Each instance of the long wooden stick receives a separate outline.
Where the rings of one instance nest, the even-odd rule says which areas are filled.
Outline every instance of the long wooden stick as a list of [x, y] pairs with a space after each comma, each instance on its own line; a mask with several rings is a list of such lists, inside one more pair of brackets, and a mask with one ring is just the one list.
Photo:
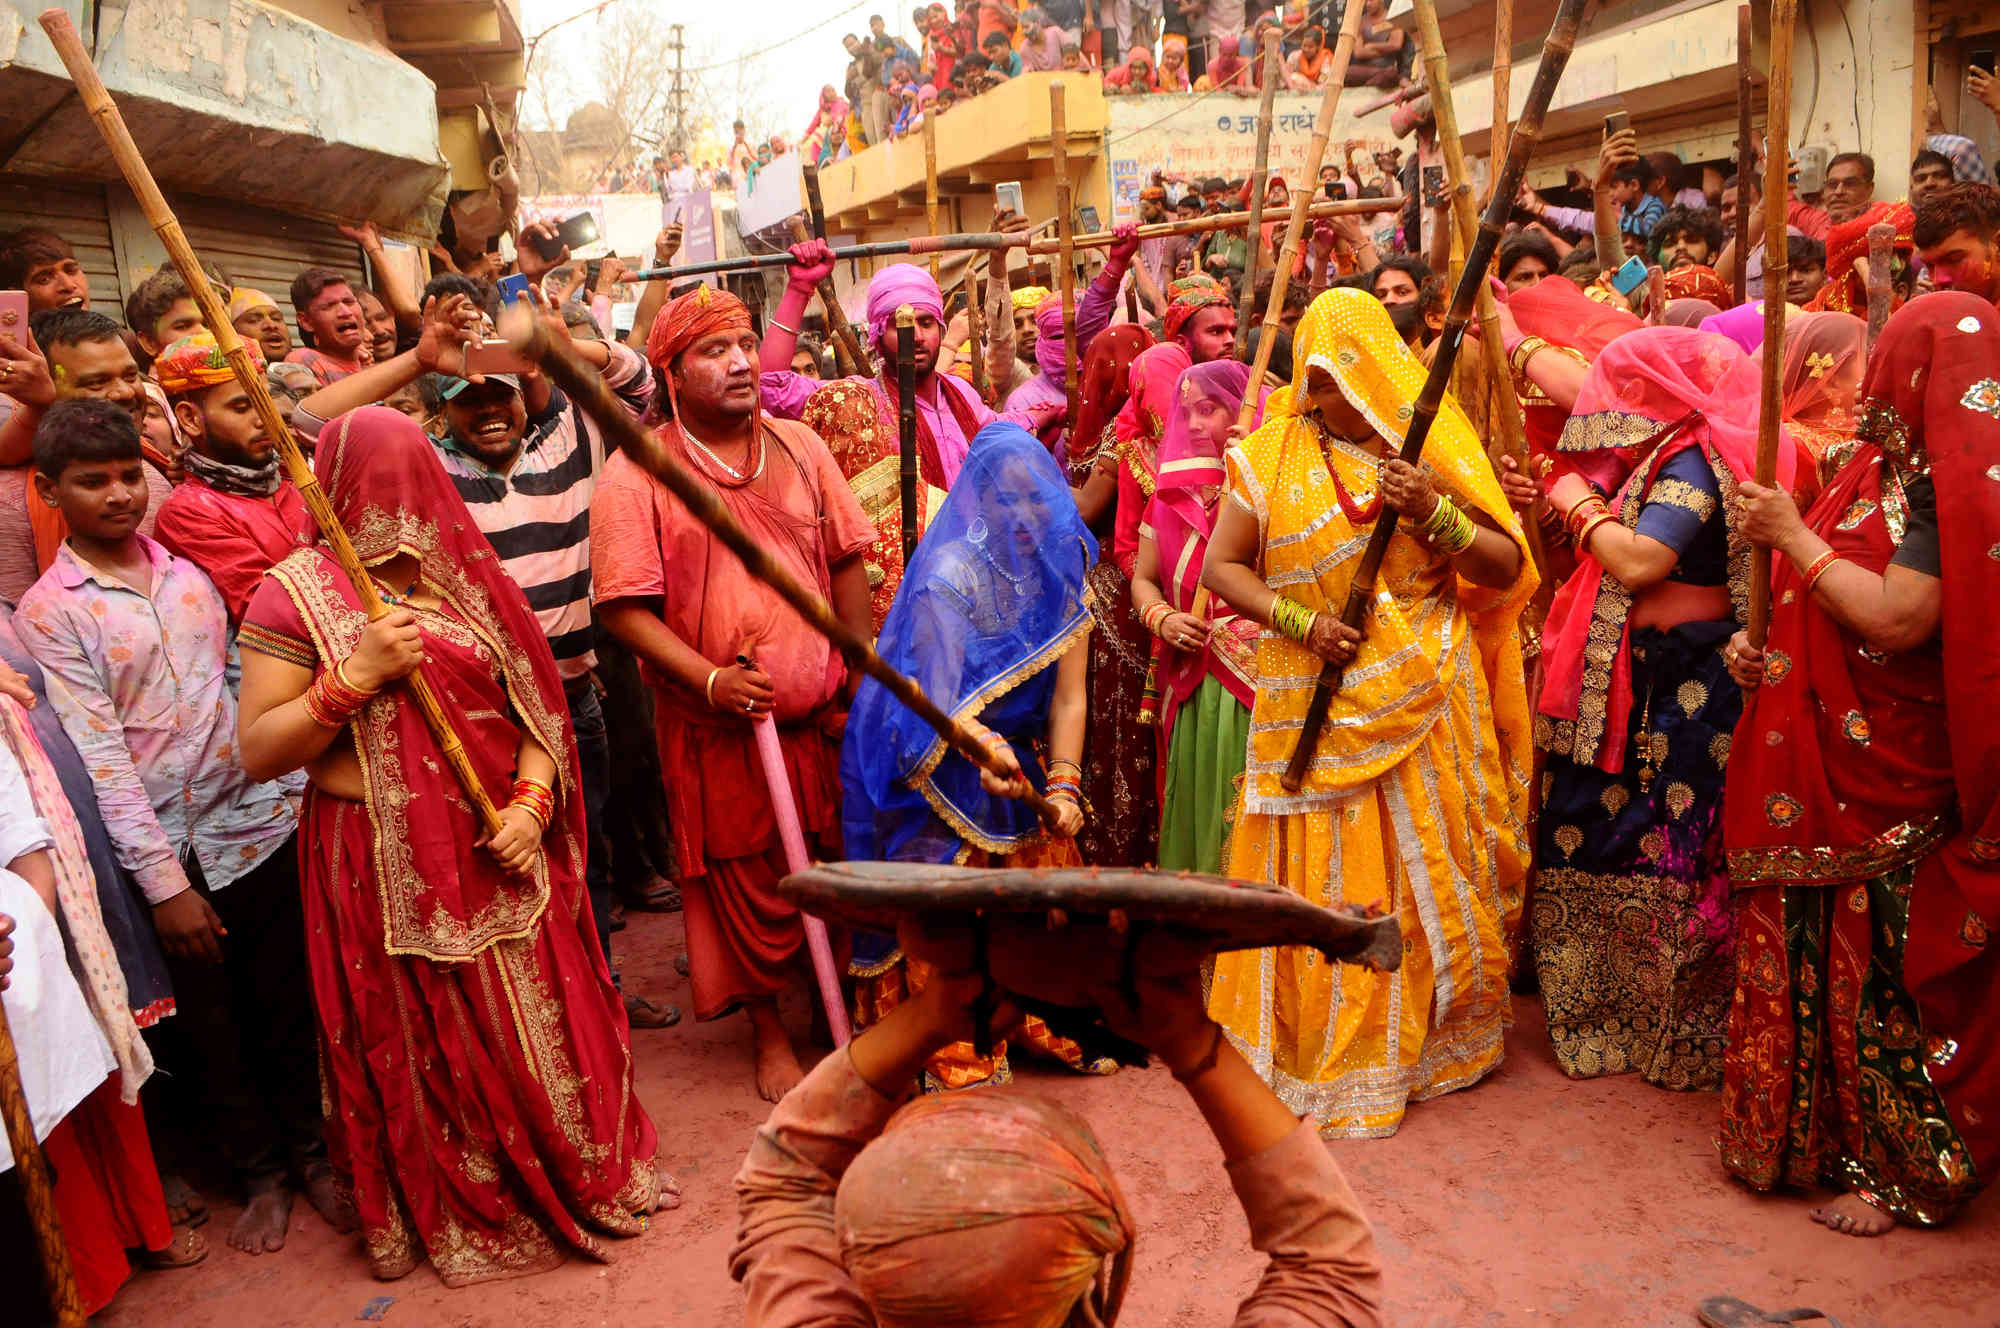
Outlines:
[[1492, 83], [1493, 104], [1487, 161], [1489, 165], [1489, 186], [1497, 183], [1498, 175], [1497, 167], [1506, 157], [1510, 104], [1514, 11], [1514, 0], [1497, 0], [1495, 7], [1495, 26]]
[[[927, 220], [929, 233], [933, 238], [940, 234], [939, 225], [936, 126], [936, 112], [925, 112], [922, 118], [922, 131], [925, 171]], [[940, 258], [934, 250], [929, 259], [929, 269], [933, 281], [937, 280], [940, 270]]]
[[917, 414], [915, 394], [915, 329], [913, 307], [901, 304], [895, 312], [896, 342], [896, 375], [898, 398], [900, 509], [902, 556], [906, 567], [918, 539], [917, 492], [918, 476], [917, 440]]
[[[934, 252], [999, 251], [1022, 246], [1025, 238], [1020, 233], [986, 232], [913, 237], [830, 248], [830, 255], [837, 260], [927, 255]], [[663, 280], [673, 282], [696, 276], [792, 265], [795, 261], [788, 251], [772, 254], [758, 254], [650, 269], [632, 275], [632, 281]]]
[[[1358, 36], [1363, 4], [1356, 0], [1349, 0], [1331, 59], [1332, 63], [1314, 124], [1304, 170], [1305, 181], [1316, 182], [1324, 158], [1345, 77]], [[1268, 300], [1247, 390], [1236, 423], [1247, 430], [1257, 413], [1258, 389], [1268, 368], [1282, 314], [1288, 282], [1275, 279]], [[1294, 191], [1284, 244], [1274, 268], [1280, 274], [1292, 271], [1302, 242], [1314, 192], [1313, 186]], [[1387, 200], [1359, 200], [1382, 205]]]
[[[871, 375], [873, 362], [841, 307], [833, 280], [830, 275], [819, 283], [818, 292], [844, 376]], [[826, 240], [825, 216], [818, 180], [818, 166], [812, 162], [802, 166], [802, 179], [814, 238]]]
[[[1772, 28], [1767, 85], [1764, 266], [1765, 293], [1761, 407], [1755, 479], [1767, 488], [1775, 483], [1780, 436], [1788, 266], [1789, 116], [1792, 75], [1792, 45], [1798, 0], [1772, 0]], [[1747, 632], [1752, 646], [1763, 647], [1769, 624], [1772, 554], [1769, 548], [1753, 546]], [[1744, 190], [1739, 176], [1739, 199]]]
[[[1467, 255], [1434, 360], [1415, 406], [1399, 456], [1416, 464], [1443, 399], [1457, 353], [1531, 155], [1539, 139], [1545, 114], [1573, 49], [1587, 0], [1560, 0], [1520, 121], [1511, 135], [1505, 167], [1488, 202], [1480, 229]], [[1340, 688], [1344, 670], [1331, 664], [1324, 665], [1308, 706], [1298, 744], [1280, 781], [1286, 792], [1297, 792], [1309, 771], [1334, 693]], [[1357, 566], [1342, 613], [1342, 621], [1359, 631], [1373, 594], [1381, 563], [1396, 530], [1397, 513], [1386, 510], [1375, 524], [1367, 546]], [[1350, 15], [1362, 6], [1350, 3]]]
[[[390, 612], [274, 402], [263, 374], [253, 369], [248, 353], [108, 93], [65, 10], [49, 8], [39, 17], [123, 176], [175, 264], [239, 384], [243, 387], [337, 563], [351, 582], [370, 620]], [[497, 812], [439, 700], [420, 669], [409, 674], [405, 681], [424, 719], [488, 834], [500, 829]]]
[[[714, 489], [676, 460], [654, 434], [643, 428], [613, 396], [600, 375], [584, 366], [570, 347], [556, 344], [541, 318], [525, 318], [508, 330], [513, 347], [540, 365], [549, 378], [586, 412], [606, 437], [670, 491], [759, 580], [769, 586], [813, 628], [940, 735], [954, 749], [977, 766], [1004, 778], [1011, 776], [972, 734], [938, 707], [916, 682], [883, 661], [870, 639], [850, 629], [821, 595], [807, 586], [736, 522]], [[1048, 821], [1055, 812], [1045, 798], [1032, 792], [1020, 799]]]
[[1075, 430], [1079, 398], [1080, 364], [1076, 330], [1073, 199], [1068, 156], [1066, 113], [1066, 89], [1062, 80], [1053, 80], [1049, 88], [1052, 158], [1056, 173], [1055, 181], [1057, 221], [1058, 287], [1061, 299], [1064, 340], [1065, 435]]
[[[1469, 256], [1477, 228], [1466, 161], [1456, 122], [1447, 58], [1433, 0], [1415, 0], [1415, 13], [1439, 142], [1445, 157], [1448, 174], [1458, 186], [1448, 192], [1458, 238]], [[1521, 402], [1513, 388], [1492, 291], [1483, 284], [1478, 289], [1479, 341], [1487, 372], [1491, 422], [1497, 427], [1504, 454], [1514, 459], [1522, 474], [1531, 474]], [[1545, 573], [1546, 557], [1538, 521], [1530, 519], [1521, 523], [1538, 576]], [[1489, 211], [1496, 195], [1488, 194]]]
[[[1269, 175], [1269, 152], [1276, 88], [1280, 78], [1280, 43], [1276, 28], [1265, 32], [1264, 68], [1249, 206], [1247, 257], [1239, 299], [1234, 357], [1240, 360], [1246, 348], [1254, 302], [1254, 289], [1261, 244], [1261, 232]], [[1308, 194], [1316, 190], [1316, 182], [1309, 180], [1302, 183]], [[1286, 279], [1281, 275], [1273, 278], [1274, 282]]]
[[[59, 1328], [82, 1328], [87, 1320], [61, 1228], [49, 1168], [34, 1131], [31, 1113], [22, 1086], [17, 1054], [4, 1007], [0, 1005], [0, 1115], [21, 1181], [21, 1186], [45, 1275], [50, 1302]], [[33, 1295], [23, 1296], [21, 1288], [11, 1288], [8, 1298], [19, 1307]]]
[[982, 400], [988, 400], [990, 387], [985, 355], [984, 312], [980, 302], [979, 273], [968, 263], [963, 281], [966, 303], [967, 335], [966, 347], [970, 360], [971, 380], [975, 391]]
[[1741, 305], [1747, 297], [1747, 239], [1749, 232], [1749, 184], [1755, 159], [1752, 137], [1753, 26], [1751, 5], [1746, 3], [1739, 6], [1737, 17], [1737, 109], [1738, 113], [1737, 176], [1738, 195], [1735, 220], [1736, 258], [1732, 276], [1734, 303]]
[[1892, 279], [1894, 228], [1889, 222], [1872, 224], [1868, 233], [1868, 270], [1866, 279], [1867, 305], [1866, 349], [1870, 354], [1889, 317], [1893, 300]]
[[[1133, 229], [1132, 237], [1141, 240], [1240, 228], [1250, 223], [1254, 214], [1249, 211], [1234, 211], [1165, 222], [1142, 224]], [[1399, 210], [1404, 203], [1400, 195], [1376, 198], [1319, 201], [1310, 204], [1306, 213], [1309, 219], [1346, 215], [1368, 215]], [[1117, 242], [1116, 232], [1107, 230], [1072, 236], [1073, 249], [1105, 248]], [[1032, 256], [1056, 252], [1059, 246], [1058, 239], [1048, 238], [1030, 241], [1025, 247]], [[1302, 193], [1310, 200], [1312, 190], [1294, 191], [1294, 200]]]

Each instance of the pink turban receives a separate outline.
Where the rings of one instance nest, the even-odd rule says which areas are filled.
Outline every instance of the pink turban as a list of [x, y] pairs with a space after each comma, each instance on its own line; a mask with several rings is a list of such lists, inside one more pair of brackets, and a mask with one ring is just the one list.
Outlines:
[[1041, 371], [1053, 379], [1061, 379], [1065, 372], [1065, 353], [1063, 308], [1060, 294], [1050, 294], [1035, 308], [1034, 319], [1037, 331], [1035, 354], [1037, 364]]
[[[893, 327], [896, 309], [907, 303], [919, 315], [928, 313], [941, 322], [944, 315], [943, 300], [938, 286], [925, 267], [899, 262], [883, 268], [870, 282], [866, 309], [871, 342], [881, 347], [885, 331]], [[885, 357], [892, 357], [894, 347], [882, 346]]]
[[1117, 1183], [1088, 1125], [1054, 1102], [1006, 1089], [923, 1097], [901, 1108], [844, 1174], [835, 1201], [835, 1225], [842, 1263], [883, 1328], [1024, 1328], [1069, 1323], [1074, 1307], [1089, 1302], [1088, 1323], [1110, 1325], [1117, 1319], [1129, 1265], [1134, 1222]]

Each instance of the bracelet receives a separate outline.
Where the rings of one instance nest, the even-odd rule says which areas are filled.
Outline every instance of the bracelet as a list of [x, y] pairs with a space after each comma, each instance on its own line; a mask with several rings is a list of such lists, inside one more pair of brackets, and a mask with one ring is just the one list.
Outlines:
[[795, 337], [799, 336], [799, 329], [785, 324], [774, 314], [766, 320], [769, 326], [785, 332]]
[[1080, 783], [1075, 777], [1050, 775], [1045, 781], [1046, 796], [1052, 797], [1060, 794], [1080, 799], [1081, 793]]
[[1563, 517], [1564, 530], [1574, 538], [1586, 524], [1599, 515], [1610, 515], [1609, 503], [1600, 496], [1592, 494], [1574, 505]]
[[379, 691], [379, 687], [374, 689], [362, 688], [352, 682], [345, 671], [345, 665], [347, 661], [344, 657], [335, 666], [333, 670], [336, 682], [356, 694], [365, 697], [371, 697]]
[[1048, 773], [1051, 778], [1057, 777], [1059, 772], [1067, 770], [1080, 782], [1082, 771], [1079, 763], [1063, 760], [1050, 760], [1047, 764]]
[[1549, 347], [1550, 343], [1546, 339], [1531, 335], [1522, 338], [1509, 353], [1508, 360], [1510, 370], [1517, 379], [1525, 378], [1527, 362], [1538, 352]]
[[713, 698], [713, 685], [717, 677], [722, 670], [721, 665], [712, 669], [705, 682], [705, 695], [707, 703], [711, 709], [715, 706]]
[[1302, 646], [1306, 643], [1318, 613], [1297, 601], [1285, 596], [1276, 596], [1271, 607], [1272, 625], [1282, 634]]
[[1141, 616], [1142, 625], [1149, 634], [1158, 637], [1164, 620], [1173, 612], [1172, 607], [1166, 600], [1162, 599], [1148, 606]]
[[1207, 1053], [1199, 1060], [1185, 1070], [1170, 1069], [1173, 1078], [1185, 1087], [1215, 1068], [1218, 1063], [1224, 1039], [1223, 1029], [1219, 1024], [1215, 1024], [1213, 1040]]
[[375, 693], [357, 688], [346, 680], [342, 671], [343, 660], [330, 669], [321, 670], [302, 697], [308, 714], [316, 724], [329, 729], [341, 729], [368, 704]]
[[1806, 593], [1810, 595], [1819, 579], [1837, 562], [1842, 561], [1841, 556], [1829, 548], [1805, 568], [1802, 575]]
[[1470, 516], [1451, 499], [1443, 495], [1437, 495], [1435, 506], [1422, 528], [1434, 546], [1448, 557], [1454, 557], [1468, 549], [1476, 539], [1477, 528]]
[[541, 828], [545, 830], [554, 818], [555, 798], [553, 790], [544, 782], [526, 777], [516, 777], [512, 787], [512, 794], [509, 806], [523, 809], [536, 819]]
[[1587, 554], [1588, 541], [1596, 529], [1603, 525], [1613, 522], [1617, 519], [1608, 512], [1604, 512], [1597, 515], [1584, 524], [1574, 537], [1574, 546], [1579, 555]]

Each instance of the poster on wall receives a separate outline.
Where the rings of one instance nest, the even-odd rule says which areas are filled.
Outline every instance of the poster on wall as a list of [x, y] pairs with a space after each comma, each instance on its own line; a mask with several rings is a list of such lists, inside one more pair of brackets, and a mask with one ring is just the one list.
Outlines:
[[[1228, 180], [1250, 177], [1254, 169], [1258, 119], [1254, 102], [1230, 97], [1177, 94], [1109, 99], [1108, 166], [1115, 223], [1138, 220], [1138, 195], [1155, 170], [1186, 180], [1217, 177]], [[1305, 185], [1304, 170], [1318, 114], [1319, 94], [1280, 94], [1275, 98], [1269, 165], [1295, 188]], [[1406, 154], [1414, 149], [1414, 138], [1395, 139], [1386, 110], [1358, 120], [1343, 110], [1331, 130], [1326, 162], [1344, 164], [1348, 142], [1356, 143], [1356, 156], [1394, 147]]]

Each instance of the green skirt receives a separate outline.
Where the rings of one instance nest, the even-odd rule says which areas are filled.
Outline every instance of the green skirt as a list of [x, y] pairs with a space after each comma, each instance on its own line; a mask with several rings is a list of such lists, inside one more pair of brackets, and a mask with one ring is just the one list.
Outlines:
[[1223, 875], [1227, 840], [1240, 780], [1246, 766], [1250, 711], [1212, 674], [1204, 678], [1193, 697], [1179, 708], [1170, 737], [1158, 857], [1161, 869]]

